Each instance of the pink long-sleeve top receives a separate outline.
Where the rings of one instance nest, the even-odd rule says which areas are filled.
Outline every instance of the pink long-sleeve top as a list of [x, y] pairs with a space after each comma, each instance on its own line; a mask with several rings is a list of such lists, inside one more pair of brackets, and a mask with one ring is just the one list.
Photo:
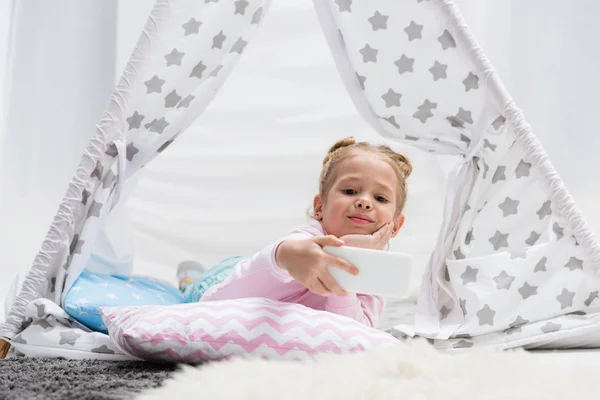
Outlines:
[[315, 220], [311, 220], [308, 226], [298, 227], [287, 236], [265, 247], [250, 258], [240, 261], [234, 268], [231, 275], [221, 283], [209, 288], [202, 297], [201, 301], [209, 301], [256, 297], [261, 297], [279, 301], [301, 304], [316, 310], [323, 310], [352, 318], [370, 327], [376, 327], [384, 307], [384, 301], [381, 297], [370, 295], [350, 293], [346, 296], [322, 296], [312, 292], [291, 277], [289, 273], [278, 265], [275, 259], [275, 251], [281, 242], [291, 239], [303, 239], [318, 236], [326, 235], [321, 223]]

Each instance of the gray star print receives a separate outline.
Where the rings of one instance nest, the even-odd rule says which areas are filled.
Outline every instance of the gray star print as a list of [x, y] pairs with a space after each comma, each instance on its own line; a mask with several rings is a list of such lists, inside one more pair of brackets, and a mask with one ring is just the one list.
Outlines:
[[42, 304], [34, 303], [37, 313], [37, 318], [42, 318], [46, 315], [45, 306], [46, 305]]
[[202, 61], [200, 61], [193, 69], [190, 75], [190, 77], [195, 77], [201, 79], [204, 71], [205, 71], [207, 67], [204, 65]]
[[248, 1], [244, 0], [239, 0], [234, 2], [235, 6], [235, 10], [234, 15], [240, 14], [241, 15], [245, 15], [245, 10], [248, 5], [249, 5]]
[[395, 106], [400, 106], [400, 100], [402, 96], [402, 94], [396, 92], [392, 89], [390, 88], [385, 94], [381, 96], [383, 100], [384, 100], [386, 104], [386, 108], [389, 108]]
[[472, 115], [471, 111], [464, 109], [461, 107], [459, 107], [459, 110], [456, 116], [458, 119], [467, 123], [472, 124], [473, 122]]
[[140, 128], [141, 123], [145, 117], [137, 112], [138, 111], [135, 111], [132, 116], [131, 116], [126, 119], [128, 123], [129, 127], [128, 131], [129, 130], [136, 128]]
[[471, 266], [467, 265], [464, 272], [460, 276], [463, 281], [463, 285], [465, 285], [468, 283], [475, 283], [477, 279], [478, 269], [476, 268], [472, 268]]
[[185, 98], [178, 104], [177, 108], [181, 108], [183, 107], [188, 108], [191, 102], [195, 97], [196, 96], [190, 95], [189, 95]]
[[344, 11], [348, 12], [352, 12], [351, 11], [352, 0], [335, 0], [336, 5], [337, 4], [339, 8], [339, 12], [344, 12]]
[[179, 66], [181, 65], [181, 61], [185, 53], [180, 52], [176, 49], [174, 48], [170, 53], [164, 56], [167, 62], [167, 66], [173, 65], [177, 65]]
[[433, 117], [432, 109], [438, 108], [437, 107], [437, 103], [433, 103], [426, 99], [422, 105], [418, 106], [418, 111], [412, 116], [418, 119], [423, 123], [426, 123], [427, 119], [431, 117]]
[[387, 29], [387, 21], [389, 17], [382, 14], [378, 11], [376, 11], [374, 15], [372, 17], [368, 18], [368, 20], [371, 24], [374, 31], [376, 31], [380, 29], [384, 30]]
[[395, 116], [390, 116], [392, 117], [383, 118], [384, 120], [388, 122], [392, 125], [397, 128], [400, 128], [399, 124], [397, 122], [396, 123]]
[[81, 335], [75, 332], [61, 332], [60, 334], [61, 340], [60, 338], [59, 343], [60, 345], [64, 344], [68, 344], [72, 346], [74, 346], [76, 341]]
[[454, 349], [465, 348], [471, 348], [473, 345], [473, 343], [465, 340], [463, 339], [462, 339], [452, 345]]
[[371, 62], [377, 62], [377, 58], [378, 50], [373, 48], [368, 44], [366, 44], [359, 52], [362, 54], [364, 63]]
[[529, 320], [526, 320], [519, 315], [518, 315], [515, 321], [511, 322], [509, 325], [511, 328], [516, 327], [518, 327], [526, 324], [530, 322]]
[[507, 240], [509, 235], [510, 234], [503, 234], [499, 231], [497, 230], [492, 238], [489, 239], [489, 241], [493, 246], [495, 251], [499, 250], [501, 248], [509, 248]]
[[521, 160], [518, 165], [515, 172], [517, 180], [518, 179], [522, 177], [529, 177], [530, 175], [530, 170], [533, 164], [529, 163], [528, 163], [523, 160]]
[[172, 108], [176, 106], [182, 98], [182, 97], [177, 94], [175, 89], [173, 91], [168, 94], [165, 98], [165, 108]]
[[561, 327], [561, 326], [562, 325], [551, 322], [548, 322], [547, 324], [540, 328], [543, 333], [550, 333], [558, 331]]
[[531, 296], [539, 294], [537, 292], [537, 286], [532, 286], [527, 283], [529, 282], [525, 282], [522, 287], [518, 289], [518, 291], [521, 295], [523, 299], [526, 299]]
[[459, 248], [453, 252], [455, 259], [458, 260], [464, 259], [466, 258], [464, 254], [462, 252], [460, 248]]
[[405, 138], [407, 140], [413, 141], [417, 141], [421, 139], [418, 137], [406, 135]]
[[536, 213], [538, 215], [540, 220], [547, 216], [552, 215], [551, 204], [551, 200], [546, 200], [548, 201], [544, 202], [542, 206]]
[[95, 353], [106, 354], [114, 354], [114, 351], [110, 349], [105, 345], [102, 345], [102, 346], [95, 348], [91, 349], [91, 352]]
[[564, 238], [564, 228], [562, 228], [559, 224], [555, 222], [553, 225], [553, 231], [556, 235], [558, 240], [562, 239], [563, 236]]
[[139, 152], [139, 149], [135, 147], [135, 146], [132, 141], [131, 143], [128, 144], [126, 148], [126, 158], [128, 161], [132, 161], [134, 156]]
[[465, 315], [467, 314], [466, 301], [465, 299], [460, 299], [459, 301], [460, 307], [463, 313], [463, 315]]
[[155, 75], [154, 75], [151, 79], [145, 82], [145, 84], [147, 88], [147, 94], [153, 93], [153, 92], [157, 93], [161, 93], [162, 89], [162, 85], [166, 82]]
[[505, 172], [506, 170], [506, 166], [499, 166], [496, 170], [492, 178], [492, 183], [495, 183], [499, 181], [503, 181], [506, 180]]
[[577, 270], [575, 269], [583, 270], [583, 260], [579, 259], [575, 257], [570, 257], [569, 261], [565, 265], [565, 267], [572, 271]]
[[223, 31], [220, 31], [217, 35], [213, 37], [213, 43], [211, 48], [215, 48], [222, 49], [223, 44], [227, 37], [223, 34]]
[[546, 266], [547, 261], [547, 257], [544, 256], [536, 265], [534, 269], [534, 272], [547, 271]]
[[411, 41], [417, 39], [421, 39], [422, 37], [422, 33], [423, 25], [416, 24], [414, 21], [410, 21], [412, 22], [403, 30], [407, 33], [408, 37], [408, 40]]
[[114, 143], [110, 143], [108, 146], [107, 151], [106, 149], [105, 154], [111, 157], [116, 157], [118, 153], [118, 151], [116, 146]]
[[440, 319], [443, 320], [449, 315], [452, 310], [446, 306], [445, 305], [441, 307], [440, 312]]
[[413, 72], [414, 59], [408, 57], [404, 54], [402, 54], [402, 56], [394, 63], [398, 68], [399, 75], [400, 74], [402, 74], [406, 72]]
[[450, 116], [446, 118], [450, 123], [452, 127], [457, 127], [464, 128], [464, 122], [456, 117], [457, 116]]
[[248, 42], [244, 40], [241, 38], [239, 38], [233, 46], [231, 50], [231, 52], [236, 52], [241, 55]]
[[506, 197], [504, 201], [500, 204], [498, 206], [502, 211], [503, 213], [503, 217], [506, 217], [510, 215], [515, 215], [518, 213], [517, 208], [520, 202], [518, 200], [514, 200], [509, 197]]
[[445, 30], [441, 36], [438, 39], [442, 46], [442, 49], [445, 50], [451, 47], [454, 48], [456, 47], [456, 43], [453, 37], [448, 30]]
[[356, 76], [362, 89], [363, 89], [364, 91], [365, 87], [366, 76], [362, 76], [357, 73], [356, 72]]
[[460, 140], [460, 141], [465, 142], [467, 146], [469, 146], [471, 142], [471, 139], [466, 136], [465, 135], [461, 133]]
[[479, 324], [480, 326], [487, 325], [493, 326], [493, 319], [496, 313], [496, 312], [489, 307], [490, 306], [486, 304], [484, 307], [477, 312], [477, 316], [479, 320]]
[[91, 217], [100, 217], [100, 212], [103, 206], [103, 204], [101, 203], [99, 203], [94, 200], [93, 200], [88, 213], [88, 218]]
[[566, 309], [564, 308], [572, 307], [573, 303], [573, 300], [575, 296], [575, 292], [571, 292], [569, 291], [565, 288], [564, 287], [560, 295], [556, 297], [556, 299], [561, 305], [561, 310]]
[[508, 290], [510, 289], [512, 284], [516, 277], [508, 275], [506, 271], [502, 271], [499, 275], [493, 278], [493, 279], [496, 284], [496, 288], [499, 290], [504, 289]]
[[586, 307], [589, 307], [595, 299], [599, 297], [599, 292], [597, 291], [593, 291], [593, 293], [592, 291], [587, 299], [586, 299], [584, 303]]
[[145, 125], [145, 126], [150, 132], [154, 132], [160, 134], [164, 133], [164, 129], [170, 124], [164, 119], [166, 118], [162, 117], [159, 120], [155, 119], [151, 122], [150, 123]]
[[474, 240], [473, 229], [471, 229], [467, 234], [465, 239], [465, 243], [466, 245], [470, 245], [470, 243]]
[[500, 129], [505, 123], [506, 120], [504, 116], [499, 116], [492, 124], [492, 125], [496, 131], [497, 130]]
[[489, 148], [491, 151], [495, 151], [497, 147], [497, 145], [495, 145], [489, 142], [488, 139], [484, 139], [484, 143], [483, 147], [485, 148]]
[[198, 21], [193, 18], [192, 17], [189, 21], [182, 25], [182, 26], [184, 30], [184, 36], [187, 36], [193, 34], [198, 34], [199, 32], [199, 27], [203, 24], [199, 21]]
[[541, 235], [534, 231], [532, 231], [529, 238], [525, 241], [526, 244], [530, 246], [533, 246], [538, 241], [541, 236]]
[[260, 7], [253, 15], [251, 22], [252, 25], [257, 24], [260, 22], [262, 15], [263, 7]]
[[88, 199], [91, 194], [92, 193], [87, 190], [88, 189], [84, 189], [82, 193], [82, 201], [81, 199], [82, 204], [86, 205]]
[[39, 326], [44, 330], [46, 330], [53, 327], [52, 326], [46, 319], [41, 319], [34, 322], [33, 325]]
[[51, 278], [50, 285], [51, 283], [51, 287], [50, 289], [51, 293], [54, 293], [55, 291], [56, 281], [56, 277], [52, 277], [54, 278]]
[[465, 91], [467, 92], [471, 90], [478, 89], [479, 87], [479, 77], [471, 72], [470, 72], [468, 76], [463, 81], [463, 83], [465, 87]]
[[436, 60], [433, 65], [429, 70], [433, 76], [433, 80], [436, 81], [440, 79], [446, 79], [447, 77], [447, 65], [443, 64]]
[[24, 339], [23, 339], [22, 335], [18, 335], [12, 339], [11, 340], [12, 343], [23, 344], [27, 344], [26, 340]]

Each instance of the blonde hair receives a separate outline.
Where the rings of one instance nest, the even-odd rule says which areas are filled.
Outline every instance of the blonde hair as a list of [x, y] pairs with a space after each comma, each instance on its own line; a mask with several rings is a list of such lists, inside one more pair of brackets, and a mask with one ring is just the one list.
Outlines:
[[390, 147], [383, 145], [376, 145], [366, 142], [356, 142], [355, 137], [347, 137], [336, 142], [328, 151], [323, 161], [323, 167], [320, 175], [319, 188], [319, 193], [323, 200], [333, 184], [337, 167], [340, 163], [351, 156], [352, 150], [357, 149], [379, 155], [392, 167], [397, 177], [397, 181], [399, 190], [399, 196], [397, 196], [396, 213], [400, 213], [404, 209], [408, 194], [408, 190], [406, 181], [412, 172], [412, 165], [409, 160], [405, 155], [393, 151]]

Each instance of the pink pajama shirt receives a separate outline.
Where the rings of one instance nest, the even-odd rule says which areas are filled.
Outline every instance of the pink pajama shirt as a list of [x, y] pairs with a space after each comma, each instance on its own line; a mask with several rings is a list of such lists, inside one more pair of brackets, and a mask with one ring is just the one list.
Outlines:
[[234, 268], [230, 276], [222, 282], [209, 288], [202, 297], [201, 301], [207, 301], [259, 297], [285, 302], [301, 304], [316, 310], [322, 310], [349, 317], [371, 327], [376, 327], [380, 316], [383, 312], [384, 302], [382, 298], [377, 296], [350, 293], [346, 296], [321, 296], [310, 291], [301, 284], [293, 279], [287, 271], [278, 266], [275, 260], [275, 250], [282, 241], [292, 239], [304, 239], [312, 237], [326, 235], [321, 223], [315, 220], [311, 220], [308, 226], [298, 227], [287, 236], [270, 245], [265, 247], [250, 258], [240, 261]]

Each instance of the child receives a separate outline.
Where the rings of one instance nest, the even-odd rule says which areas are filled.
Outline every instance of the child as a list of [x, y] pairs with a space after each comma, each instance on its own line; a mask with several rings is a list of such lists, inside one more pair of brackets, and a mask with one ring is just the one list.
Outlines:
[[191, 276], [189, 267], [181, 266], [178, 275], [181, 287], [189, 302], [258, 297], [301, 304], [314, 309], [328, 311], [350, 317], [370, 327], [375, 327], [383, 310], [383, 299], [377, 296], [347, 293], [337, 283], [326, 268], [331, 266], [343, 269], [355, 276], [358, 272], [356, 268], [344, 260], [324, 252], [322, 246], [350, 246], [383, 250], [387, 246], [389, 239], [396, 236], [404, 221], [403, 209], [407, 198], [406, 178], [412, 173], [412, 166], [404, 155], [394, 152], [388, 146], [375, 146], [366, 142], [357, 142], [351, 137], [339, 141], [330, 148], [323, 162], [318, 194], [313, 200], [313, 217], [309, 225], [297, 228], [287, 236], [267, 246], [250, 258], [233, 257], [208, 270], [199, 280]]

